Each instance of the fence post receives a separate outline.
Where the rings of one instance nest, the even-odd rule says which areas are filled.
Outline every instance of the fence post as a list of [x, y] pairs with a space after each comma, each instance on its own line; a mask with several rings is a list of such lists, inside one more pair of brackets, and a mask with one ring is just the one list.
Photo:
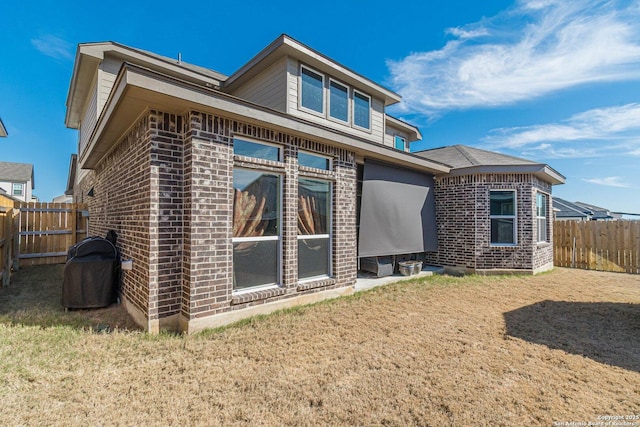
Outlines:
[[19, 207], [13, 209], [11, 217], [11, 225], [13, 230], [12, 234], [13, 244], [12, 259], [13, 257], [13, 270], [18, 272], [19, 268], [20, 242], [20, 239], [19, 239], [21, 211]]

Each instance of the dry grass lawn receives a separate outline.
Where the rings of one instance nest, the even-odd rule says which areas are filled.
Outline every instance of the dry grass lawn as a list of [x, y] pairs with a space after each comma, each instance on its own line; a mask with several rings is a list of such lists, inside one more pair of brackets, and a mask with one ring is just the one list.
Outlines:
[[61, 266], [25, 268], [15, 275], [10, 288], [0, 289], [0, 425], [406, 425], [547, 425], [557, 422], [597, 422], [601, 416], [640, 415], [640, 276], [561, 269], [534, 277], [436, 277], [390, 285], [350, 297], [257, 318], [227, 328], [190, 336], [163, 334], [154, 337], [136, 330], [121, 307], [64, 313], [60, 304]]

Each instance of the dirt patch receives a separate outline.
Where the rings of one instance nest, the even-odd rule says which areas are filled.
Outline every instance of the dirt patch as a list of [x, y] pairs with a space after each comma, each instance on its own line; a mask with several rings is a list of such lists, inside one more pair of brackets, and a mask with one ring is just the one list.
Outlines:
[[[233, 327], [192, 336], [150, 335], [135, 331], [93, 332], [94, 322], [119, 324], [111, 309], [104, 310], [102, 319], [64, 320], [81, 312], [59, 313], [38, 323], [38, 317], [13, 310], [5, 289], [0, 289], [0, 417], [8, 425], [41, 424], [76, 425], [96, 424], [157, 425], [551, 425], [555, 422], [599, 422], [598, 417], [640, 414], [640, 276], [560, 269], [534, 277], [439, 277], [391, 285], [345, 298], [256, 318]], [[12, 288], [27, 284], [14, 279]], [[21, 309], [28, 311], [29, 303], [24, 302]]]

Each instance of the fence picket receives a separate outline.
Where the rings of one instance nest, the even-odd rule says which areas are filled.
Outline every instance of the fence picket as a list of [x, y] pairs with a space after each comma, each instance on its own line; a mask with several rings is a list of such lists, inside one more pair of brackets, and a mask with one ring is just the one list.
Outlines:
[[558, 231], [554, 233], [554, 262], [556, 266], [572, 267], [586, 269], [640, 274], [640, 221], [618, 220], [616, 221], [555, 221], [554, 228]]

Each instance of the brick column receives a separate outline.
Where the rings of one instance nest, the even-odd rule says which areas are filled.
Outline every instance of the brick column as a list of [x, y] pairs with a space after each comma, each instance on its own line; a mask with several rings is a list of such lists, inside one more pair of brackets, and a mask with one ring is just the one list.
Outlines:
[[233, 253], [231, 241], [232, 226], [233, 176], [232, 178], [233, 153], [230, 137], [214, 133], [213, 127], [218, 125], [216, 119], [202, 113], [190, 112], [185, 116], [184, 162], [184, 261], [182, 291], [182, 317], [187, 320], [213, 315], [228, 307], [233, 286], [232, 279], [232, 263]]
[[298, 176], [297, 147], [290, 145], [284, 146], [285, 171], [285, 175], [283, 179], [282, 224], [282, 285], [287, 289], [287, 293], [295, 292], [298, 281], [297, 237], [298, 195]]
[[334, 160], [334, 166], [336, 181], [334, 187], [333, 250], [333, 275], [338, 286], [354, 285], [357, 275], [356, 218], [356, 166], [355, 161]]

